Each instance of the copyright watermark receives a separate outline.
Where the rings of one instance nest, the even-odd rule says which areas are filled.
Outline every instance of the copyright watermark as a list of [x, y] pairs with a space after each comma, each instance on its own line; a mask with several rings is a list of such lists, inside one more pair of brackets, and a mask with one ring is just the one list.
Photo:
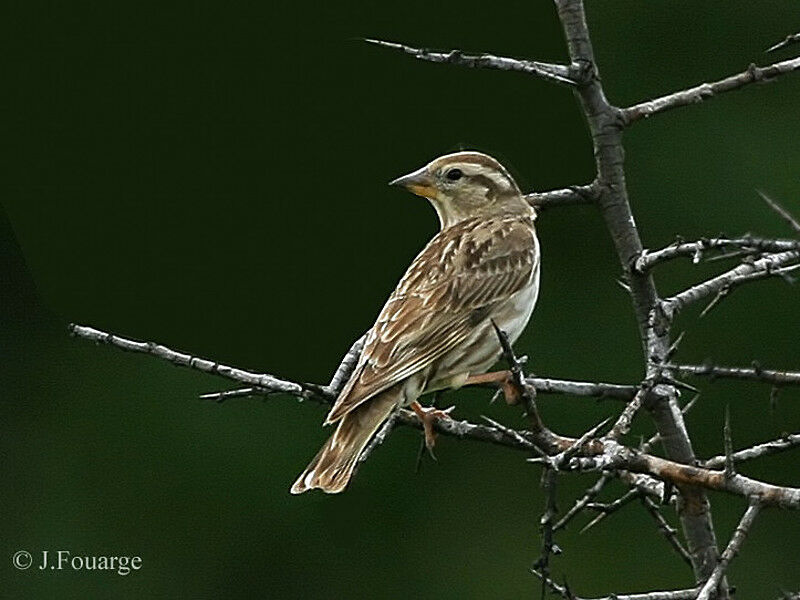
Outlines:
[[142, 569], [142, 558], [137, 556], [97, 555], [75, 554], [68, 550], [59, 550], [55, 551], [43, 550], [34, 555], [26, 550], [19, 550], [12, 555], [11, 559], [13, 566], [19, 570], [27, 570], [32, 567], [42, 571], [103, 571], [112, 572], [121, 576], [125, 576]]

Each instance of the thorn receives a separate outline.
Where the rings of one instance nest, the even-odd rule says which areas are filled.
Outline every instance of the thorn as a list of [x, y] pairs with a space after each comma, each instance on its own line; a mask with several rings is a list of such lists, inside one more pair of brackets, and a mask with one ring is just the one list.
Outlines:
[[773, 385], [770, 390], [769, 403], [771, 412], [774, 413], [777, 408], [778, 397], [780, 392], [780, 387], [776, 385]]
[[595, 526], [605, 518], [607, 514], [601, 512], [591, 521], [579, 531], [579, 534], [583, 534], [587, 532], [587, 531]]
[[415, 474], [420, 474], [423, 459], [426, 445], [425, 444], [424, 437], [421, 441], [417, 454], [415, 466]]
[[674, 386], [678, 388], [686, 390], [695, 393], [699, 393], [699, 389], [689, 384], [676, 379], [672, 377], [667, 375], [662, 375], [661, 380]]
[[686, 331], [682, 331], [677, 337], [673, 343], [672, 343], [667, 351], [666, 355], [666, 359], [669, 360], [671, 359], [683, 340]]
[[730, 286], [726, 286], [721, 289], [702, 311], [699, 316], [699, 318], [705, 317], [724, 297], [728, 295], [731, 290]]
[[503, 388], [498, 388], [495, 392], [490, 400], [490, 404], [494, 404], [499, 398], [503, 393]]
[[800, 42], [800, 32], [795, 34], [787, 35], [784, 39], [779, 42], [768, 48], [763, 52], [770, 53], [787, 47], [795, 43]]
[[623, 280], [621, 278], [617, 278], [615, 281], [620, 287], [628, 293], [631, 293], [631, 289], [629, 285]]
[[697, 401], [700, 397], [701, 395], [699, 391], [692, 399], [688, 401], [684, 407], [683, 407], [681, 412], [685, 415], [686, 414], [692, 409]]
[[756, 189], [756, 191], [759, 195], [768, 205], [775, 212], [793, 229], [795, 233], [800, 233], [800, 222], [790, 213], [779, 204], [760, 190]]

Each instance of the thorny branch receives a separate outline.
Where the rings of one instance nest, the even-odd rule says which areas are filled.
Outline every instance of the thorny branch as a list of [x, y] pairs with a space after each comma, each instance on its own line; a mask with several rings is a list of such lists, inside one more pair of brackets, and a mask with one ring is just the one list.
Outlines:
[[[657, 370], [650, 365], [651, 356], [666, 357], [670, 346], [669, 327], [657, 332], [651, 329], [650, 316], [660, 297], [651, 274], [637, 274], [630, 269], [633, 260], [642, 253], [643, 247], [631, 208], [626, 185], [622, 132], [629, 120], [624, 118], [623, 111], [608, 101], [597, 67], [582, 0], [556, 0], [556, 7], [566, 38], [571, 65], [582, 74], [581, 83], [576, 90], [592, 139], [600, 196], [596, 202], [615, 246], [620, 263], [627, 276], [628, 287], [640, 332], [646, 367], [645, 378], [654, 376]], [[681, 491], [678, 512], [689, 547], [696, 579], [700, 581], [708, 577], [717, 561], [718, 553], [708, 502], [703, 491], [695, 487], [684, 487]], [[647, 407], [663, 440], [664, 447], [669, 457], [677, 462], [691, 464], [695, 459], [694, 451], [677, 403], [677, 390], [669, 390], [666, 398], [649, 403]]]
[[800, 385], [800, 371], [784, 371], [769, 369], [764, 369], [757, 365], [749, 368], [716, 366], [712, 364], [696, 365], [665, 363], [663, 367], [680, 375], [702, 376], [714, 379], [734, 379], [758, 381], [780, 386], [787, 385]]
[[[697, 586], [680, 590], [610, 595], [602, 599], [631, 600], [729, 599], [725, 573], [761, 508], [771, 506], [800, 510], [800, 488], [775, 486], [736, 473], [735, 464], [799, 447], [800, 433], [733, 452], [729, 424], [725, 428], [725, 455], [697, 461], [678, 403], [679, 388], [687, 387], [673, 378], [682, 375], [757, 380], [779, 386], [800, 384], [800, 372], [704, 365], [686, 365], [669, 362], [675, 349], [670, 330], [675, 315], [687, 305], [714, 295], [710, 308], [737, 285], [800, 269], [800, 241], [747, 236], [681, 241], [656, 251], [644, 250], [631, 210], [625, 180], [622, 132], [627, 126], [660, 113], [800, 70], [800, 57], [760, 67], [752, 65], [742, 72], [621, 109], [608, 101], [596, 65], [582, 0], [554, 0], [567, 42], [569, 65], [509, 58], [487, 54], [469, 55], [456, 50], [443, 53], [375, 39], [367, 42], [408, 54], [419, 60], [479, 68], [515, 71], [573, 88], [586, 118], [598, 171], [593, 183], [526, 195], [538, 211], [567, 205], [592, 204], [600, 210], [617, 251], [640, 330], [645, 366], [644, 381], [634, 386], [524, 376], [510, 346], [504, 347], [518, 386], [522, 389], [531, 430], [516, 430], [487, 419], [488, 426], [450, 419], [439, 419], [434, 426], [439, 433], [508, 447], [539, 455], [529, 461], [545, 464], [546, 509], [542, 520], [543, 556], [532, 571], [550, 591], [567, 599], [582, 600], [565, 585], [559, 585], [549, 576], [549, 557], [556, 547], [552, 536], [584, 510], [600, 512], [591, 525], [639, 497], [671, 545], [693, 567]], [[74, 335], [130, 351], [149, 354], [175, 364], [243, 383], [249, 387], [203, 395], [214, 400], [280, 393], [325, 404], [332, 402], [354, 369], [364, 338], [353, 344], [328, 385], [292, 382], [267, 374], [255, 373], [175, 351], [159, 344], [139, 342], [83, 326], [69, 326]], [[602, 423], [577, 439], [558, 435], [543, 425], [534, 400], [534, 391], [620, 400], [627, 403], [610, 432], [603, 438], [595, 437]], [[660, 298], [651, 271], [657, 264], [685, 255], [698, 263], [708, 251], [728, 251], [713, 258], [741, 258], [741, 265], [665, 299]], [[747, 498], [750, 505], [725, 551], [719, 556], [708, 502], [704, 490], [715, 490]], [[601, 476], [557, 523], [555, 519], [555, 481], [558, 471], [599, 471]], [[621, 443], [641, 409], [649, 410], [658, 432], [637, 449]], [[399, 409], [378, 432], [361, 457], [362, 462], [399, 425], [422, 428], [414, 412]], [[676, 505], [688, 548], [684, 548], [653, 499]], [[611, 504], [593, 503], [608, 481], [616, 476], [631, 489]], [[762, 193], [764, 200], [799, 234], [800, 224], [791, 214]], [[648, 453], [655, 442], [662, 441], [669, 459]], [[782, 49], [799, 40], [795, 33], [767, 51]]]
[[717, 294], [748, 282], [782, 274], [781, 268], [800, 259], [800, 250], [791, 250], [768, 255], [751, 262], [744, 262], [736, 267], [724, 273], [691, 287], [660, 302], [659, 309], [667, 319], [671, 321], [677, 313], [688, 305], [703, 299], [713, 294]]
[[[559, 435], [544, 426], [533, 399], [525, 405], [532, 429], [519, 431], [497, 425], [486, 426], [452, 419], [439, 419], [435, 424], [436, 431], [445, 435], [491, 443], [529, 452], [534, 448], [553, 459], [547, 462], [555, 469], [567, 471], [628, 471], [678, 485], [687, 484], [746, 497], [758, 497], [763, 504], [781, 506], [785, 508], [800, 509], [800, 489], [775, 486], [739, 475], [727, 479], [718, 471], [702, 467], [684, 465], [630, 448], [608, 438], [598, 439], [594, 437], [602, 423], [578, 439]], [[177, 365], [243, 382], [260, 382], [274, 392], [286, 393], [302, 400], [314, 400], [325, 405], [335, 399], [323, 386], [280, 379], [272, 375], [253, 373], [173, 350], [163, 345], [136, 341], [88, 327], [72, 324], [69, 330], [76, 336], [130, 351], [152, 355]], [[399, 410], [392, 426], [401, 425], [421, 428], [422, 424], [412, 411]], [[527, 382], [520, 370], [520, 376], [524, 386]]]
[[365, 41], [372, 44], [406, 53], [420, 60], [438, 63], [445, 63], [475, 68], [484, 68], [508, 71], [517, 71], [546, 80], [573, 86], [577, 83], [571, 78], [568, 66], [542, 62], [501, 57], [490, 54], [473, 55], [465, 54], [458, 50], [453, 50], [446, 52], [439, 52], [398, 43], [372, 39], [366, 39]]
[[576, 186], [544, 192], [535, 192], [526, 194], [525, 198], [529, 202], [540, 212], [551, 208], [556, 207], [593, 203], [597, 197], [598, 193], [596, 185], [597, 184], [593, 183], [588, 185]]
[[705, 83], [623, 109], [622, 117], [627, 125], [665, 111], [702, 102], [721, 93], [739, 89], [750, 84], [771, 81], [780, 76], [800, 69], [800, 58], [795, 58], [760, 67], [752, 64], [742, 72], [711, 83]]
[[659, 250], [653, 251], [645, 250], [635, 260], [631, 268], [639, 273], [643, 273], [659, 263], [679, 257], [690, 256], [695, 264], [700, 262], [707, 251], [733, 248], [737, 248], [749, 254], [755, 254], [769, 252], [778, 252], [790, 250], [800, 250], [800, 240], [765, 239], [748, 236], [743, 236], [739, 238], [708, 238], [690, 242], [678, 242]]

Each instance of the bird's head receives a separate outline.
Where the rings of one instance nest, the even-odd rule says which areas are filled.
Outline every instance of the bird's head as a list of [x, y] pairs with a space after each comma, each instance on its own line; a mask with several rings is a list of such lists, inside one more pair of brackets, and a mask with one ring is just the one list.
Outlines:
[[507, 170], [495, 159], [485, 154], [472, 151], [466, 151], [441, 156], [420, 169], [391, 181], [390, 185], [401, 186], [420, 196], [427, 198], [433, 204], [443, 229], [465, 219], [475, 217], [491, 217], [503, 214], [533, 214], [533, 210], [522, 195], [519, 188]]

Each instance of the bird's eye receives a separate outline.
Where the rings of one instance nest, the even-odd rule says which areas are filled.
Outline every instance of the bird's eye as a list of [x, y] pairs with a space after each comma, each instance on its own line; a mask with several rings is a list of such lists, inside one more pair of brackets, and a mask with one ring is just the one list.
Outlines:
[[463, 173], [460, 169], [454, 168], [447, 171], [445, 175], [448, 180], [455, 181], [459, 180], [462, 177]]

